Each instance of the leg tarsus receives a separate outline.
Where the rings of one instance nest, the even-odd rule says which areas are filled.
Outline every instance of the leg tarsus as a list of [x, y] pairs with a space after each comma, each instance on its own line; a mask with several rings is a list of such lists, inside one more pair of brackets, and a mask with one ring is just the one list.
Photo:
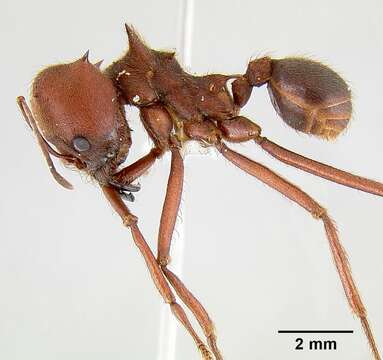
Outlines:
[[193, 338], [198, 348], [202, 355], [203, 359], [204, 360], [215, 360], [212, 356], [211, 352], [209, 351], [207, 347], [202, 341], [196, 333], [192, 327], [183, 308], [177, 303], [173, 302], [174, 303], [170, 303], [170, 305], [172, 312], [175, 316], [183, 325], [188, 331]]
[[207, 312], [200, 302], [195, 297], [186, 287], [180, 279], [171, 271], [165, 267], [162, 267], [163, 271], [169, 282], [176, 292], [179, 297], [182, 301], [189, 309], [193, 314], [202, 328], [207, 340], [209, 346], [214, 355], [216, 360], [222, 360], [223, 358], [219, 349], [217, 345], [217, 341], [215, 333], [214, 325]]
[[352, 276], [350, 267], [345, 250], [344, 249], [339, 240], [335, 226], [329, 216], [325, 213], [320, 217], [324, 224], [335, 264], [339, 273], [346, 296], [350, 306], [355, 314], [359, 317], [370, 346], [376, 360], [380, 360], [381, 358], [371, 329], [367, 317], [367, 313], [362, 301], [355, 283]]
[[201, 343], [198, 347], [201, 353], [203, 360], [215, 360], [209, 349], [207, 348], [205, 344]]
[[360, 318], [361, 320], [362, 326], [371, 347], [375, 360], [381, 360], [381, 358], [371, 329], [367, 318], [366, 316]]

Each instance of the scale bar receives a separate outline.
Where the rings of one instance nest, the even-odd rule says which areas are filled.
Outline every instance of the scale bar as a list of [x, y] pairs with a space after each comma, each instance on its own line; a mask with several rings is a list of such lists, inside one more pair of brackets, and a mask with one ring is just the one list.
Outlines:
[[278, 330], [278, 333], [286, 333], [290, 334], [295, 333], [325, 333], [350, 334], [354, 333], [354, 331], [352, 330]]

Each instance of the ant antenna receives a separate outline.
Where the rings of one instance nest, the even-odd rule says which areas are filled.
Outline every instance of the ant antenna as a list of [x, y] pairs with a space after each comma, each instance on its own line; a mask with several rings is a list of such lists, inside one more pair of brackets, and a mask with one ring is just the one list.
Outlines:
[[38, 143], [42, 151], [48, 165], [50, 171], [52, 175], [58, 183], [67, 189], [73, 189], [73, 186], [63, 177], [58, 173], [49, 154], [50, 153], [57, 156], [62, 154], [58, 154], [54, 149], [52, 149], [42, 136], [38, 128], [37, 127], [36, 122], [34, 118], [24, 97], [20, 95], [17, 99], [17, 103], [23, 115], [25, 120], [37, 137]]

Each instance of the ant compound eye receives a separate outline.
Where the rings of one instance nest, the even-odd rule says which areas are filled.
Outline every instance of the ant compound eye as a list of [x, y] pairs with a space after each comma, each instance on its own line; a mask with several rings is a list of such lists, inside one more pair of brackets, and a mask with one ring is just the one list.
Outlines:
[[76, 137], [72, 140], [72, 141], [74, 149], [79, 152], [83, 152], [89, 150], [91, 146], [89, 141], [84, 137], [80, 136]]

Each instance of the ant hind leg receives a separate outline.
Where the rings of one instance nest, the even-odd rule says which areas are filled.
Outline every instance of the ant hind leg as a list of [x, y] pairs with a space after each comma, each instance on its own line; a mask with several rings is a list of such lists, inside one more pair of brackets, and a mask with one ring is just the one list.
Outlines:
[[284, 148], [266, 138], [261, 136], [261, 128], [249, 119], [242, 116], [237, 117], [216, 123], [224, 140], [235, 143], [253, 140], [272, 156], [282, 162], [286, 164], [339, 184], [376, 195], [383, 196], [383, 184], [379, 182], [355, 175], [350, 173], [308, 158]]
[[360, 319], [371, 349], [376, 360], [381, 359], [373, 334], [368, 321], [366, 311], [352, 276], [346, 253], [339, 240], [335, 226], [324, 208], [318, 204], [315, 200], [299, 188], [278, 175], [268, 168], [230, 149], [221, 142], [215, 146], [225, 158], [241, 169], [279, 192], [302, 207], [311, 214], [316, 219], [322, 220], [335, 264], [349, 304], [352, 310]]
[[379, 182], [355, 175], [350, 173], [308, 158], [284, 148], [264, 137], [258, 137], [255, 141], [266, 151], [275, 158], [289, 165], [336, 183], [359, 190], [383, 197], [383, 184]]

